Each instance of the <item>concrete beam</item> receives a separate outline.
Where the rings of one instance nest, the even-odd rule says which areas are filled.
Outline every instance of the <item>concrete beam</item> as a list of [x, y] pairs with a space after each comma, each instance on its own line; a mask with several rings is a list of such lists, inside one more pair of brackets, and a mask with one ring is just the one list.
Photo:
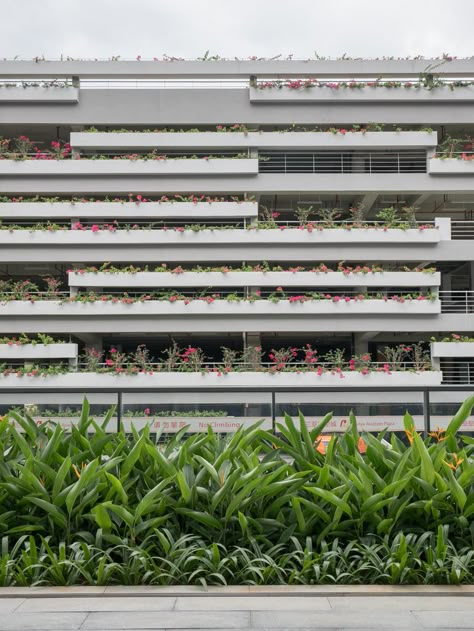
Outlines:
[[261, 317], [243, 316], [210, 317], [206, 316], [158, 316], [116, 317], [50, 317], [46, 318], [30, 317], [18, 317], [0, 320], [0, 334], [12, 334], [26, 333], [71, 334], [77, 336], [81, 333], [110, 334], [111, 331], [119, 331], [124, 334], [146, 331], [150, 333], [232, 333], [257, 333], [278, 332], [299, 333], [303, 331], [307, 333], [329, 332], [348, 333], [371, 333], [375, 334], [396, 332], [405, 333], [417, 332], [435, 334], [455, 331], [473, 333], [474, 329], [474, 314], [456, 314], [450, 313], [432, 316], [367, 316], [361, 315], [352, 317], [336, 316], [327, 317], [301, 316], [295, 315], [290, 318], [286, 316]]
[[248, 89], [195, 88], [185, 91], [171, 88], [161, 89], [118, 89], [80, 90], [80, 102], [75, 105], [58, 103], [36, 107], [26, 103], [2, 103], [1, 126], [12, 125], [59, 125], [69, 128], [74, 125], [104, 125], [110, 128], [142, 126], [149, 127], [188, 125], [195, 127], [202, 125], [232, 124], [243, 120], [248, 126], [295, 125], [322, 125], [333, 126], [358, 124], [362, 121], [376, 121], [382, 124], [409, 125], [414, 124], [424, 126], [472, 124], [472, 103], [462, 101], [446, 103], [395, 103], [391, 102], [361, 103], [346, 101], [342, 103], [318, 103], [278, 104], [250, 103]]

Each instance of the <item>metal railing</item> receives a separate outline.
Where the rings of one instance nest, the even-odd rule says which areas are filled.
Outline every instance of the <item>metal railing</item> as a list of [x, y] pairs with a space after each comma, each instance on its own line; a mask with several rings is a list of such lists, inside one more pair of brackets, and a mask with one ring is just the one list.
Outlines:
[[[327, 222], [310, 218], [303, 222], [296, 219], [276, 219], [266, 220], [263, 216], [244, 217], [240, 218], [236, 215], [219, 219], [210, 219], [201, 216], [196, 211], [196, 216], [177, 219], [170, 218], [155, 220], [134, 219], [133, 212], [140, 218], [140, 210], [130, 211], [129, 220], [122, 218], [118, 220], [111, 219], [108, 221], [86, 218], [79, 222], [86, 229], [98, 225], [100, 230], [162, 230], [167, 228], [182, 227], [192, 230], [192, 226], [198, 226], [213, 229], [241, 229], [253, 226], [260, 229], [270, 228], [270, 224], [274, 224], [276, 228], [283, 226], [290, 229], [311, 226], [316, 230], [331, 229], [337, 229], [349, 231], [357, 228], [383, 231], [389, 227], [385, 221], [365, 220], [355, 224], [353, 220], [335, 221]], [[1, 219], [0, 231], [6, 231], [19, 230], [45, 232], [66, 231], [71, 230], [76, 222], [69, 219], [55, 219], [43, 221], [16, 220], [12, 219]], [[435, 220], [418, 221], [414, 229], [423, 226], [435, 229]], [[80, 206], [76, 206], [75, 218], [81, 218]], [[405, 231], [410, 224], [401, 221], [400, 229]], [[474, 238], [474, 222], [472, 222], [472, 237], [464, 236], [458, 238]], [[101, 217], [101, 212], [98, 208], [97, 217]], [[389, 228], [397, 228], [396, 224]]]
[[[232, 373], [248, 371], [258, 373], [272, 372], [279, 373], [314, 372], [320, 367], [327, 371], [359, 372], [350, 368], [348, 359], [337, 366], [333, 363], [318, 360], [316, 365], [298, 361], [289, 361], [284, 369], [277, 369], [278, 362], [263, 361], [256, 364], [251, 362], [237, 361], [233, 362]], [[114, 374], [115, 364], [108, 364], [104, 362], [95, 362], [92, 369], [90, 363], [80, 358], [70, 364], [64, 360], [56, 359], [41, 360], [17, 359], [0, 360], [0, 366], [10, 368], [22, 367], [26, 365], [33, 365], [39, 368], [47, 368], [53, 366], [58, 366], [67, 369], [66, 373], [84, 373], [93, 372]], [[179, 366], [170, 371], [165, 362], [148, 361], [144, 368], [127, 359], [121, 364], [116, 364], [126, 372], [129, 367], [131, 374], [135, 374], [134, 369], [150, 372], [162, 373], [175, 372], [188, 373], [202, 370], [207, 371], [224, 370], [225, 366], [222, 361], [204, 361], [197, 366]], [[369, 372], [417, 371], [421, 368], [412, 361], [403, 361], [392, 364], [388, 362], [375, 362], [371, 361], [367, 365]], [[424, 363], [423, 370], [431, 370], [428, 363]]]
[[[400, 302], [400, 297], [404, 296], [404, 302], [418, 302], [420, 294], [425, 301], [435, 299], [437, 295], [427, 293], [411, 288], [401, 288], [397, 291], [392, 288], [383, 287], [379, 290], [371, 288], [358, 291], [351, 289], [345, 290], [343, 286], [336, 288], [325, 289], [321, 281], [322, 288], [310, 292], [306, 286], [300, 287], [290, 287], [279, 290], [275, 287], [263, 287], [255, 291], [251, 285], [237, 285], [231, 288], [227, 287], [212, 286], [212, 292], [209, 285], [201, 290], [180, 287], [179, 274], [176, 274], [175, 288], [163, 287], [163, 292], [159, 291], [160, 287], [158, 283], [153, 290], [148, 291], [144, 288], [124, 288], [108, 287], [105, 282], [101, 288], [91, 286], [91, 291], [78, 291], [75, 302], [80, 302], [80, 297], [92, 294], [101, 302], [100, 296], [110, 296], [117, 298], [117, 302], [128, 299], [143, 299], [143, 302], [154, 300], [169, 302], [171, 294], [179, 297], [205, 301], [209, 298], [227, 300], [231, 302], [237, 302], [245, 300], [263, 300], [268, 299], [270, 303], [286, 300], [292, 297], [301, 297], [306, 301], [317, 301], [332, 300], [336, 302], [343, 302], [346, 297], [351, 301], [362, 301], [372, 299], [389, 302]], [[0, 306], [10, 301], [66, 301], [72, 296], [67, 290], [58, 290], [53, 294], [49, 294], [45, 291], [32, 291], [23, 295], [13, 292], [1, 292], [0, 297]], [[78, 287], [88, 287], [87, 278], [82, 281], [78, 279], [73, 286]], [[360, 285], [363, 286], [363, 278]]]
[[474, 384], [474, 359], [471, 361], [462, 361], [454, 360], [456, 361], [442, 360], [441, 363], [441, 368], [443, 376], [443, 383], [448, 384], [463, 384], [470, 385]]
[[[402, 415], [407, 410], [414, 415], [425, 435], [441, 421], [446, 425], [462, 403], [473, 391], [465, 386], [446, 385], [425, 387], [383, 387], [383, 401], [377, 395], [382, 390], [369, 387], [352, 387], [336, 386], [329, 388], [293, 387], [290, 392], [287, 388], [242, 387], [227, 390], [211, 388], [182, 388], [177, 394], [196, 395], [199, 405], [188, 404], [189, 408], [208, 407], [214, 393], [221, 393], [230, 404], [219, 404], [220, 408], [232, 406], [232, 401], [246, 395], [259, 396], [257, 401], [237, 405], [244, 406], [248, 424], [266, 417], [270, 420], [272, 431], [277, 431], [276, 423], [280, 422], [285, 411], [297, 417], [299, 407], [306, 416], [315, 415], [314, 427], [328, 411], [334, 411], [335, 415], [344, 415], [346, 420], [333, 428], [329, 426], [326, 431], [344, 431], [347, 427], [347, 418], [352, 408], [356, 415], [371, 419], [377, 427], [368, 431], [380, 431], [386, 427], [391, 431], [403, 431]], [[74, 396], [89, 397], [92, 406], [90, 415], [94, 415], [93, 407], [99, 407], [98, 414], [103, 414], [112, 403], [116, 406], [116, 413], [111, 431], [119, 431], [126, 416], [125, 408], [134, 404], [125, 402], [127, 395], [142, 395], [140, 410], [147, 404], [146, 394], [153, 400], [153, 408], [159, 406], [170, 410], [170, 401], [173, 396], [175, 406], [184, 407], [183, 403], [176, 403], [176, 393], [159, 387], [149, 388], [69, 388], [60, 393], [63, 400], [59, 405], [72, 405]], [[2, 415], [19, 404], [45, 405], [48, 395], [58, 396], [58, 389], [49, 387], [22, 387], [16, 388], [0, 387], [0, 410]], [[389, 427], [389, 418], [397, 420], [397, 427]], [[474, 424], [471, 417], [469, 427], [463, 431], [474, 431]], [[149, 427], [151, 432], [162, 431], [153, 424]], [[98, 405], [93, 402], [97, 395], [104, 401]], [[177, 429], [187, 424], [187, 419], [178, 419], [183, 422]], [[238, 423], [232, 431], [238, 430]], [[205, 425], [201, 431], [208, 431]], [[205, 401], [209, 393], [210, 399]], [[305, 398], [307, 402], [299, 401]]]
[[468, 162], [474, 159], [474, 151], [470, 150], [466, 150], [464, 151], [450, 151], [445, 154], [439, 153], [434, 153], [433, 159], [445, 160], [446, 159], [456, 159], [462, 161], [466, 161]]
[[458, 290], [450, 291], [442, 290], [438, 292], [441, 303], [441, 313], [474, 313], [474, 290]]
[[210, 79], [180, 79], [176, 80], [170, 79], [112, 79], [108, 80], [104, 79], [81, 79], [80, 87], [87, 90], [94, 89], [218, 89], [248, 89], [249, 85], [249, 81], [244, 79]]
[[[180, 219], [162, 219], [153, 221], [149, 220], [135, 219], [131, 210], [129, 218], [117, 220], [111, 219], [109, 221], [87, 218], [79, 222], [69, 220], [71, 219], [45, 220], [47, 222], [22, 220], [1, 220], [0, 233], [18, 230], [37, 232], [49, 232], [77, 230], [81, 231], [81, 227], [74, 227], [78, 222], [82, 227], [90, 230], [94, 226], [98, 226], [99, 230], [108, 231], [120, 230], [125, 231], [146, 230], [165, 230], [166, 228], [185, 227], [190, 230], [195, 226], [199, 225], [201, 229], [205, 226], [211, 229], [243, 229], [252, 221], [253, 217], [223, 217], [223, 219], [211, 219], [200, 217], [198, 213], [193, 217], [188, 217]], [[82, 215], [79, 210], [74, 216], [79, 219]], [[140, 212], [135, 210], [136, 215], [140, 217]], [[99, 210], [97, 214], [98, 219], [101, 215]]]
[[[309, 225], [313, 226], [316, 230], [329, 229], [335, 229], [348, 230], [359, 228], [366, 229], [372, 229], [382, 231], [385, 229], [398, 227], [402, 230], [406, 230], [409, 222], [400, 221], [398, 225], [388, 226], [386, 221], [368, 220], [363, 219], [361, 222], [356, 222], [352, 219], [332, 221], [313, 220], [310, 216], [304, 223], [298, 220], [285, 220], [275, 219], [274, 223], [278, 226], [285, 226], [289, 228], [296, 228]], [[422, 227], [436, 228], [435, 220], [428, 220], [426, 221], [417, 221], [413, 228], [416, 229]], [[275, 212], [279, 213], [284, 211], [275, 208]], [[264, 218], [260, 217], [258, 221], [265, 222]]]
[[[21, 155], [21, 159], [44, 161], [63, 161], [78, 160], [99, 161], [107, 159], [129, 161], [160, 161], [164, 162], [181, 159], [192, 160], [223, 159], [234, 159], [251, 158], [251, 149], [243, 147], [239, 150], [211, 149], [205, 152], [201, 149], [193, 150], [158, 150], [154, 148], [145, 149], [141, 148], [117, 150], [105, 149], [75, 149], [66, 156], [58, 157], [49, 151], [47, 145], [44, 149], [40, 146], [47, 143], [38, 142], [39, 152], [28, 151]], [[3, 154], [3, 159], [15, 159], [21, 152], [10, 151]]]
[[451, 220], [451, 238], [454, 240], [469, 240], [474, 239], [474, 221], [467, 221]]
[[425, 150], [412, 150], [395, 152], [381, 151], [377, 152], [357, 151], [348, 151], [344, 152], [336, 151], [277, 152], [265, 151], [259, 152], [259, 172], [264, 173], [354, 173], [378, 174], [385, 173], [427, 173], [427, 155]]

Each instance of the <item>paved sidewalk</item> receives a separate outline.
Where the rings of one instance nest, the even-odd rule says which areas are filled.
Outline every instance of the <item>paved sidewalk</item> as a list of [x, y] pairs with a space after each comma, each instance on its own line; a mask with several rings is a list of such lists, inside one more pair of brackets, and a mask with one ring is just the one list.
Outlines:
[[395, 629], [401, 631], [429, 629], [433, 631], [440, 629], [474, 629], [474, 587], [373, 587], [238, 587], [220, 588], [166, 587], [28, 588], [0, 588], [0, 631], [90, 631], [187, 630], [240, 631], [257, 629], [282, 631], [305, 630]]

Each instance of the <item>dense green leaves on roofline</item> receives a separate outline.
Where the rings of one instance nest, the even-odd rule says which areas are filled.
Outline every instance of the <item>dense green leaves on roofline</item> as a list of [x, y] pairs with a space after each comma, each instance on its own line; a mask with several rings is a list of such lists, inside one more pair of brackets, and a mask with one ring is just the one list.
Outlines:
[[[149, 583], [351, 583], [370, 582], [397, 583], [446, 583], [473, 582], [474, 487], [473, 438], [456, 435], [474, 405], [474, 395], [464, 403], [446, 430], [421, 439], [408, 412], [404, 418], [408, 446], [395, 436], [359, 434], [353, 414], [348, 432], [332, 438], [324, 455], [318, 451], [318, 438], [331, 418], [329, 413], [314, 430], [308, 431], [302, 418], [293, 421], [288, 417], [276, 436], [255, 425], [223, 439], [212, 432], [185, 437], [184, 429], [163, 445], [145, 429], [132, 435], [106, 433], [89, 416], [89, 405], [85, 400], [80, 424], [68, 433], [54, 424], [38, 426], [30, 419], [11, 411], [0, 423], [0, 521], [3, 535], [0, 565], [0, 584]], [[367, 452], [360, 454], [361, 437]]]

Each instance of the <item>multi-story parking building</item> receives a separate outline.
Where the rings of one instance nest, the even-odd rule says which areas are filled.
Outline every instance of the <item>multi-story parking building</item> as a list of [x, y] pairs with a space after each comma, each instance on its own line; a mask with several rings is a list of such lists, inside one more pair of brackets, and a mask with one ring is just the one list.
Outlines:
[[188, 423], [194, 428], [234, 429], [244, 422], [304, 410], [310, 424], [326, 410], [335, 409], [334, 428], [345, 427], [348, 408], [353, 406], [368, 429], [393, 426], [407, 406], [421, 423], [431, 416], [441, 423], [469, 390], [474, 378], [474, 151], [474, 64], [472, 60], [400, 61], [11, 61], [0, 62], [0, 406], [29, 405], [32, 415], [73, 422], [82, 393], [89, 393], [98, 414], [120, 389], [123, 418], [151, 421], [154, 427], [173, 432]]

